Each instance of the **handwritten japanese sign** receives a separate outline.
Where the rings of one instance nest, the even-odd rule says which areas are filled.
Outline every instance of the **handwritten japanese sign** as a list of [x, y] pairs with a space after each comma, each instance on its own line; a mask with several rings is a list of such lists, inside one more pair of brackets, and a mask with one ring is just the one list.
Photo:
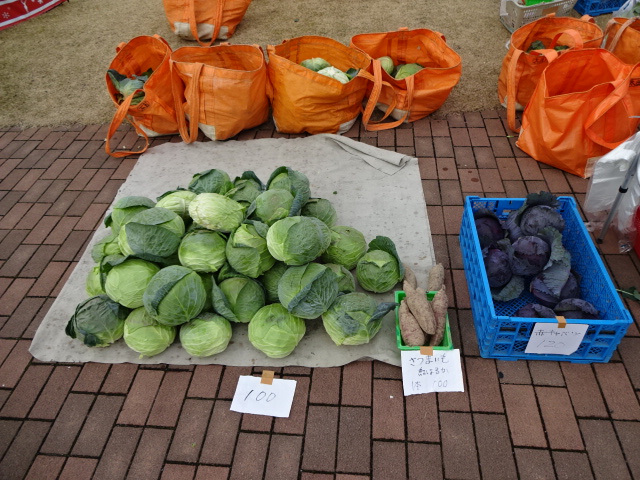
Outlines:
[[434, 350], [432, 355], [423, 355], [418, 351], [401, 350], [401, 358], [404, 396], [423, 393], [464, 391], [464, 387], [459, 349], [453, 350]]
[[536, 323], [533, 328], [531, 334], [530, 339], [525, 350], [525, 354], [550, 354], [569, 355], [575, 352], [583, 341], [588, 325], [582, 324], [568, 324], [563, 328], [559, 328], [558, 324], [554, 323]]
[[261, 377], [247, 376], [240, 376], [234, 397], [231, 405], [230, 410], [242, 413], [247, 413], [277, 417], [289, 417], [297, 382], [295, 380], [279, 379], [273, 379], [272, 385], [261, 383]]

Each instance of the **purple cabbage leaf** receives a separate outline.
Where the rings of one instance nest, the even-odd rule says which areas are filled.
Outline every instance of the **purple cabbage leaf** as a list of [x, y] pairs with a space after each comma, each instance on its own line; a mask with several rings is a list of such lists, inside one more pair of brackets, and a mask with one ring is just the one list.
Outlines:
[[587, 301], [579, 298], [569, 298], [560, 301], [553, 310], [559, 316], [563, 316], [569, 319], [600, 319], [600, 314], [594, 305]]
[[499, 248], [494, 244], [482, 250], [485, 269], [487, 275], [489, 286], [492, 288], [500, 288], [508, 283], [512, 276], [510, 265], [509, 255]]
[[[557, 216], [548, 212], [549, 209], [555, 210], [559, 205], [558, 197], [548, 192], [542, 191], [539, 193], [530, 193], [525, 199], [521, 207], [517, 210], [511, 212], [503, 224], [508, 233], [510, 239], [513, 243], [522, 236], [538, 234], [536, 233], [546, 226], [560, 226]], [[543, 206], [550, 207], [542, 210], [546, 213], [540, 214], [540, 209], [536, 209], [537, 213], [533, 213], [523, 225], [523, 217], [528, 218], [524, 215], [531, 209], [538, 206]], [[560, 216], [561, 222], [561, 231], [564, 227], [564, 221]], [[553, 221], [553, 223], [544, 223], [547, 221]]]
[[517, 298], [521, 295], [525, 288], [525, 280], [522, 276], [513, 275], [507, 284], [501, 288], [497, 288], [491, 289], [491, 294], [494, 301], [508, 302]]
[[551, 246], [543, 239], [536, 236], [522, 236], [509, 246], [508, 252], [509, 252], [511, 270], [515, 275], [528, 276], [535, 275], [541, 272], [547, 264], [551, 255]]
[[555, 318], [556, 316], [555, 312], [550, 308], [546, 306], [536, 303], [529, 303], [518, 310], [514, 315], [514, 317], [537, 318]]
[[483, 249], [500, 240], [505, 238], [506, 232], [503, 227], [502, 222], [494, 212], [488, 209], [482, 208], [481, 209], [474, 211], [474, 220], [479, 242], [482, 249]]

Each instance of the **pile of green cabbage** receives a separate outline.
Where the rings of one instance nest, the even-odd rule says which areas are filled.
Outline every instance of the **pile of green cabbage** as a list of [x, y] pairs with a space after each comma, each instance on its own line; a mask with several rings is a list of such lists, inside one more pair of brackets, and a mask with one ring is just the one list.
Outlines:
[[358, 69], [353, 68], [343, 71], [333, 66], [326, 60], [320, 57], [314, 57], [301, 61], [300, 65], [322, 75], [338, 80], [340, 83], [345, 84], [354, 78], [358, 73]]
[[107, 347], [122, 338], [128, 347], [146, 358], [161, 353], [177, 339], [186, 352], [195, 357], [208, 357], [224, 351], [231, 340], [234, 322], [248, 324], [248, 337], [253, 346], [271, 358], [281, 358], [290, 354], [306, 333], [307, 322], [321, 319], [326, 332], [336, 345], [357, 345], [369, 342], [380, 330], [382, 318], [397, 305], [392, 302], [379, 303], [368, 293], [355, 291], [358, 284], [366, 292], [384, 293], [391, 290], [404, 278], [404, 268], [392, 240], [381, 235], [368, 242], [360, 231], [350, 226], [337, 225], [338, 216], [330, 200], [312, 197], [308, 178], [302, 173], [285, 166], [275, 169], [265, 184], [250, 170], [232, 180], [224, 170], [213, 169], [195, 174], [187, 187], [166, 192], [155, 200], [139, 196], [127, 196], [116, 201], [104, 222], [111, 232], [93, 245], [91, 254], [95, 264], [86, 281], [86, 291], [90, 297], [79, 304], [66, 327], [66, 334], [93, 347]]
[[417, 63], [406, 63], [408, 64], [400, 63], [396, 64], [394, 60], [389, 56], [378, 57], [377, 59], [380, 63], [383, 70], [397, 80], [401, 80], [418, 72], [424, 68], [423, 66]]

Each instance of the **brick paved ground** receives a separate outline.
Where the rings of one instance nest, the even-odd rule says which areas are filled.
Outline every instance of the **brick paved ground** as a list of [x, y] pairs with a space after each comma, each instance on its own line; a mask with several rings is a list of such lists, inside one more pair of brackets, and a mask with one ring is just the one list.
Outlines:
[[[369, 478], [384, 480], [441, 478], [460, 479], [558, 478], [603, 479], [640, 478], [640, 335], [638, 329], [640, 303], [627, 303], [636, 320], [609, 364], [590, 365], [552, 362], [498, 361], [479, 357], [457, 237], [464, 196], [472, 194], [488, 197], [522, 197], [532, 191], [547, 190], [583, 201], [588, 182], [535, 162], [515, 148], [515, 138], [507, 134], [502, 112], [490, 111], [450, 117], [445, 120], [423, 120], [396, 130], [374, 133], [359, 131], [358, 124], [348, 135], [364, 142], [418, 156], [437, 260], [447, 266], [454, 343], [463, 353], [467, 392], [402, 397], [401, 369], [377, 362], [356, 362], [339, 368], [313, 369], [296, 367], [277, 369], [277, 375], [299, 381], [290, 418], [284, 419], [237, 414], [229, 409], [238, 376], [262, 370], [214, 365], [193, 367], [86, 364], [47, 364], [32, 359], [27, 350], [39, 323], [81, 255], [86, 244], [137, 159], [113, 159], [103, 152], [106, 125], [0, 131], [0, 479], [97, 478], [359, 480]], [[603, 258], [618, 287], [640, 286], [639, 262], [635, 253], [619, 254], [613, 234], [602, 245]], [[239, 139], [276, 136], [271, 123], [243, 133]], [[121, 129], [115, 142], [131, 147], [137, 139], [129, 127]]]

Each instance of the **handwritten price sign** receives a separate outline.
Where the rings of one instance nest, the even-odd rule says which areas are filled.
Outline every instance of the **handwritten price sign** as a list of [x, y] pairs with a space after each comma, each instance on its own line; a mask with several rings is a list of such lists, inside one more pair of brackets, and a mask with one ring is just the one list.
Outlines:
[[434, 350], [432, 355], [423, 355], [418, 351], [411, 351], [405, 350], [401, 351], [403, 386], [405, 396], [424, 393], [464, 391], [460, 355], [460, 350]]
[[561, 328], [555, 323], [536, 323], [533, 327], [530, 338], [524, 353], [543, 354], [554, 354], [569, 355], [573, 353], [578, 349], [584, 338], [589, 325], [581, 324], [566, 324], [565, 328]]
[[279, 417], [289, 417], [297, 383], [295, 380], [279, 379], [273, 379], [272, 385], [261, 383], [261, 377], [247, 376], [240, 376], [236, 390], [230, 409], [242, 413], [247, 413]]

